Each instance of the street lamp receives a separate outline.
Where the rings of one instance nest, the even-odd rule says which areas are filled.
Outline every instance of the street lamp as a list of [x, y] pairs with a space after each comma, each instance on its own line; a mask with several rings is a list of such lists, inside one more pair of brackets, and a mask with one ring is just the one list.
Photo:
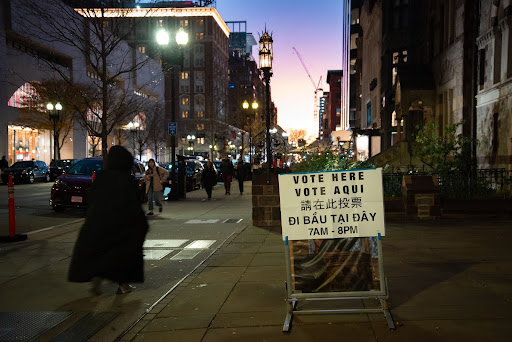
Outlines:
[[266, 123], [267, 167], [267, 184], [271, 183], [270, 182], [270, 173], [272, 165], [272, 155], [270, 141], [270, 79], [272, 75], [273, 49], [273, 41], [272, 36], [265, 30], [260, 38], [259, 42], [260, 46], [259, 51], [259, 66], [263, 73], [264, 79], [266, 86]]
[[196, 139], [195, 135], [187, 135], [188, 143], [189, 143], [189, 147], [186, 149], [192, 154], [193, 154], [194, 148], [194, 140]]
[[[132, 134], [133, 150], [133, 154], [136, 155], [136, 135], [139, 127], [139, 123], [137, 121], [133, 122], [131, 120], [128, 124], [128, 127], [130, 131]], [[142, 151], [141, 150], [140, 145], [139, 148], [139, 159], [142, 159], [141, 156]]]
[[[165, 108], [166, 118], [175, 124], [176, 120], [176, 89], [175, 85], [176, 73], [175, 69], [178, 65], [182, 69], [184, 60], [183, 49], [188, 42], [188, 33], [181, 27], [176, 34], [175, 38], [179, 49], [179, 57], [178, 61], [172, 60], [168, 50], [162, 50], [162, 58], [165, 81]], [[170, 41], [169, 34], [165, 29], [162, 29], [157, 32], [156, 39], [161, 48], [168, 46]], [[174, 169], [176, 162], [176, 135], [174, 134], [169, 136], [170, 138], [167, 144], [167, 147], [171, 147], [171, 164]], [[171, 172], [171, 192], [167, 199], [176, 199], [178, 198], [175, 172]], [[170, 97], [172, 101], [168, 101]], [[171, 96], [169, 96], [172, 90]]]
[[56, 127], [56, 123], [60, 118], [60, 112], [63, 108], [59, 101], [54, 106], [50, 101], [46, 106], [47, 109], [49, 114], [49, 118], [53, 123], [53, 160], [57, 160], [57, 142]]

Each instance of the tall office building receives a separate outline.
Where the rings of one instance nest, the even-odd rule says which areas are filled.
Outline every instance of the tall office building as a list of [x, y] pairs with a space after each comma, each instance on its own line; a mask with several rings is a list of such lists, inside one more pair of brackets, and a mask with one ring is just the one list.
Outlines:
[[[159, 47], [156, 41], [156, 35], [159, 30], [166, 29], [171, 38], [167, 48], [171, 54], [179, 55], [179, 48], [174, 40], [175, 33], [180, 29], [184, 29], [189, 35], [189, 42], [183, 49], [183, 69], [175, 69], [178, 80], [173, 86], [166, 82], [166, 94], [171, 95], [174, 91], [176, 101], [173, 103], [177, 125], [176, 153], [189, 154], [188, 148], [192, 147], [194, 153], [208, 156], [214, 151], [210, 146], [218, 146], [218, 150], [225, 145], [226, 136], [224, 124], [227, 120], [228, 58], [228, 47], [229, 29], [214, 7], [182, 7], [184, 2], [178, 2], [179, 7], [169, 7], [169, 2], [158, 2], [146, 5], [142, 4], [137, 8], [106, 8], [104, 14], [105, 25], [111, 25], [120, 29], [129, 28], [130, 32], [124, 32], [126, 41], [141, 52], [155, 59], [161, 58], [163, 47]], [[166, 112], [166, 120], [170, 121], [170, 114]], [[187, 138], [193, 136], [193, 141]], [[167, 127], [165, 122], [162, 127]]]

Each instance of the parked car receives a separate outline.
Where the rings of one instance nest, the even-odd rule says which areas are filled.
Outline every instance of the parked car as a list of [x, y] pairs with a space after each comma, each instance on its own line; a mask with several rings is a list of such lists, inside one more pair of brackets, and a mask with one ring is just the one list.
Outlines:
[[202, 175], [204, 169], [202, 163], [198, 160], [196, 159], [186, 160], [187, 166], [187, 177], [186, 175], [187, 183], [187, 191], [191, 191], [196, 189], [200, 187]]
[[49, 166], [50, 170], [50, 180], [54, 180], [64, 172], [66, 171], [77, 162], [81, 159], [61, 159], [63, 160], [52, 161]]
[[[79, 161], [57, 178], [51, 190], [50, 204], [55, 211], [61, 211], [67, 208], [79, 208], [87, 206], [87, 194], [92, 182], [92, 176], [94, 171], [98, 176], [103, 170], [103, 159], [99, 158], [87, 158]], [[143, 179], [145, 168], [144, 164], [135, 159], [132, 168], [132, 174], [138, 181], [141, 192], [141, 199], [144, 198], [145, 188], [145, 183]]]
[[34, 160], [36, 161], [23, 161], [17, 162], [10, 166], [9, 168], [5, 169], [1, 176], [3, 183], [8, 184], [8, 176], [12, 175], [14, 183], [28, 183], [32, 184], [37, 180], [50, 181], [50, 171], [46, 163], [42, 161]]
[[[202, 164], [199, 160], [195, 159], [189, 159], [185, 161], [187, 166], [186, 171], [186, 192], [191, 191], [196, 189], [200, 187], [202, 174], [204, 168]], [[179, 172], [178, 162], [176, 160], [176, 166], [174, 169], [171, 162], [164, 167], [169, 171], [169, 180], [171, 180], [171, 172]]]

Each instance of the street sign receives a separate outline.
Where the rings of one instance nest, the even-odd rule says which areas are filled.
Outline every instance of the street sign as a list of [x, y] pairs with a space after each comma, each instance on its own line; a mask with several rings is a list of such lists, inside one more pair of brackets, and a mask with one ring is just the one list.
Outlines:
[[175, 122], [169, 122], [168, 127], [168, 134], [174, 136], [178, 135], [177, 134], [177, 123]]

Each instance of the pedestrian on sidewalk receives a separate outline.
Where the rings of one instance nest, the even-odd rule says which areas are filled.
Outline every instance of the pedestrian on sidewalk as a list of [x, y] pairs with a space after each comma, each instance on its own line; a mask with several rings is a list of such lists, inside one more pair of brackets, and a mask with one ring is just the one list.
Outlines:
[[5, 156], [2, 156], [2, 159], [0, 161], [0, 174], [2, 174], [5, 170], [6, 169], [9, 167], [8, 161], [7, 161]]
[[236, 171], [239, 187], [240, 195], [242, 195], [244, 190], [244, 182], [246, 178], [247, 174], [247, 169], [244, 164], [243, 159], [240, 157], [238, 160]]
[[226, 195], [230, 195], [230, 188], [233, 175], [234, 171], [234, 168], [232, 163], [228, 156], [225, 156], [221, 163], [221, 166], [220, 166], [224, 184], [225, 189], [225, 193]]
[[212, 162], [211, 161], [207, 161], [206, 166], [203, 172], [201, 180], [202, 184], [206, 191], [208, 198], [208, 200], [211, 200], [213, 186], [217, 183], [217, 175]]
[[85, 222], [81, 229], [73, 251], [68, 276], [68, 280], [72, 282], [93, 282], [92, 292], [97, 295], [101, 294], [101, 279], [106, 279], [119, 283], [117, 294], [131, 293], [132, 289], [129, 283], [144, 281], [143, 262], [143, 251], [142, 247], [148, 228], [148, 224], [142, 208], [140, 192], [137, 181], [131, 174], [133, 162], [133, 157], [123, 146], [114, 146], [110, 149], [105, 170], [97, 175], [89, 191], [87, 201], [87, 213]]
[[163, 212], [162, 211], [163, 192], [164, 188], [163, 184], [166, 183], [169, 175], [169, 172], [165, 169], [161, 167], [157, 166], [154, 159], [150, 159], [148, 163], [148, 169], [145, 174], [144, 178], [146, 182], [146, 192], [148, 195], [148, 215], [154, 215], [153, 209], [154, 207], [153, 200], [159, 209], [159, 212]]

